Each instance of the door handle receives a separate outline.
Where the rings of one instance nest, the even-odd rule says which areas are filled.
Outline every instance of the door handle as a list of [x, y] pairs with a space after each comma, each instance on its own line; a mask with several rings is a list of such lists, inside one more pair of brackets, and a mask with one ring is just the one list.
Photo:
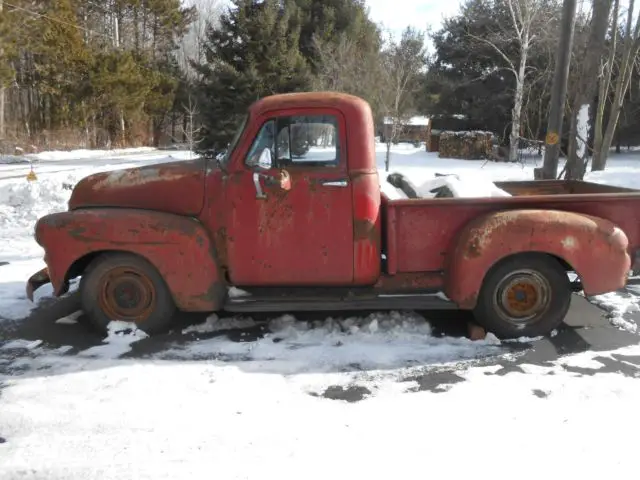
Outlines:
[[348, 181], [344, 179], [342, 180], [332, 180], [320, 181], [321, 185], [325, 186], [342, 187], [347, 187], [348, 185]]

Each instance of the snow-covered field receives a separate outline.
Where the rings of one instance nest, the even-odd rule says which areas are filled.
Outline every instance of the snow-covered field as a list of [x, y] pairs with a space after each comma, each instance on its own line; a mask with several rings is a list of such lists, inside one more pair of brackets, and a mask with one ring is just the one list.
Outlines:
[[[51, 345], [41, 341], [0, 338], [0, 479], [48, 479], [305, 478], [421, 478], [512, 477], [560, 476], [635, 478], [635, 444], [622, 431], [634, 432], [640, 425], [634, 412], [640, 399], [639, 344], [614, 351], [584, 352], [541, 364], [526, 363], [519, 342], [501, 342], [491, 335], [482, 341], [439, 336], [421, 315], [393, 313], [357, 318], [297, 319], [287, 316], [266, 320], [210, 317], [204, 324], [183, 328], [163, 349], [147, 349], [147, 335], [115, 322], [107, 338], [93, 346]], [[44, 214], [65, 209], [72, 184], [90, 172], [188, 158], [190, 153], [140, 150], [111, 152], [51, 152], [38, 154], [34, 167], [38, 180], [30, 184], [24, 179], [31, 166], [11, 163], [0, 167], [0, 327], [20, 325], [33, 307], [23, 293], [27, 277], [43, 266], [41, 249], [32, 238], [34, 222]], [[536, 161], [514, 165], [443, 159], [407, 145], [394, 146], [390, 172], [401, 172], [419, 185], [437, 173], [456, 173], [463, 179], [532, 179]], [[590, 181], [640, 188], [640, 154], [613, 155], [607, 171], [587, 176]], [[636, 327], [626, 316], [639, 307], [638, 296], [615, 293], [591, 299], [615, 314], [615, 322], [631, 331]], [[74, 328], [78, 314], [58, 320], [58, 329]], [[379, 145], [378, 160], [383, 180], [384, 145]]]

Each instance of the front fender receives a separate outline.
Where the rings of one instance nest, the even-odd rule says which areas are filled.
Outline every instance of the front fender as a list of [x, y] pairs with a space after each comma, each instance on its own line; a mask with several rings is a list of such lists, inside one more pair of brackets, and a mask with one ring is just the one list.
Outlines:
[[579, 275], [586, 295], [594, 295], [609, 292], [624, 287], [631, 262], [627, 251], [628, 240], [624, 232], [611, 222], [601, 218], [570, 212], [546, 210], [513, 210], [488, 214], [477, 218], [468, 223], [459, 234], [448, 258], [445, 276], [445, 294], [462, 308], [471, 309], [475, 307], [482, 281], [490, 268], [503, 258], [519, 253], [532, 252], [546, 253], [564, 260]]
[[140, 255], [154, 265], [166, 282], [178, 307], [185, 311], [213, 311], [219, 309], [224, 298], [226, 286], [218, 267], [215, 251], [208, 234], [200, 222], [192, 218], [166, 213], [132, 209], [96, 208], [52, 214], [41, 218], [36, 227], [36, 240], [44, 249], [48, 273], [56, 295], [63, 293], [70, 278], [83, 274], [77, 269], [78, 262], [100, 252], [115, 251], [125, 251]]

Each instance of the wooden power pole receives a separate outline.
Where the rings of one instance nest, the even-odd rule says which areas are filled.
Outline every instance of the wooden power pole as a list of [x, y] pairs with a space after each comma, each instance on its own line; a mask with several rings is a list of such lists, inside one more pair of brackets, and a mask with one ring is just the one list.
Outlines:
[[544, 163], [542, 169], [536, 172], [536, 177], [542, 176], [543, 179], [555, 179], [557, 175], [561, 139], [568, 80], [574, 32], [576, 11], [576, 0], [564, 0], [562, 13], [560, 38], [557, 50], [555, 70], [552, 88], [545, 146]]

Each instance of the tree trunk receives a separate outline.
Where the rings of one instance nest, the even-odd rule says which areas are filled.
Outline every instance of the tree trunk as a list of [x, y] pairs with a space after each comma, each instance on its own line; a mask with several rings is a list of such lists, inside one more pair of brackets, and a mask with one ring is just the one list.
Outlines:
[[387, 146], [386, 150], [385, 163], [385, 172], [389, 172], [390, 160], [390, 153], [392, 140], [390, 136], [387, 139], [386, 146]]
[[520, 136], [520, 125], [524, 88], [527, 58], [529, 47], [527, 37], [523, 42], [520, 51], [520, 60], [517, 78], [516, 79], [516, 90], [514, 98], [514, 105], [512, 111], [512, 125], [510, 137], [509, 162], [517, 162], [518, 158], [518, 151]]
[[589, 36], [583, 54], [583, 59], [572, 104], [572, 108], [566, 172], [565, 178], [579, 180], [583, 179], [585, 171], [585, 158], [587, 154], [589, 111], [589, 106], [598, 86], [598, 72], [605, 45], [605, 39], [608, 25], [611, 6], [610, 0], [593, 0], [593, 18]]
[[603, 142], [603, 132], [605, 111], [610, 89], [613, 67], [617, 49], [618, 26], [619, 0], [614, 0], [613, 12], [611, 26], [612, 37], [608, 60], [603, 64], [603, 73], [599, 85], [598, 100], [594, 131], [594, 154], [592, 164], [592, 171], [600, 170], [604, 169], [603, 159], [606, 158], [602, 150]]
[[605, 132], [603, 136], [597, 159], [592, 166], [592, 171], [605, 170], [607, 157], [612, 144], [619, 117], [634, 69], [634, 62], [640, 46], [639, 39], [640, 27], [640, 23], [637, 18], [632, 32], [634, 4], [634, 0], [630, 0], [628, 10], [624, 47], [621, 63], [619, 68], [614, 97]]

